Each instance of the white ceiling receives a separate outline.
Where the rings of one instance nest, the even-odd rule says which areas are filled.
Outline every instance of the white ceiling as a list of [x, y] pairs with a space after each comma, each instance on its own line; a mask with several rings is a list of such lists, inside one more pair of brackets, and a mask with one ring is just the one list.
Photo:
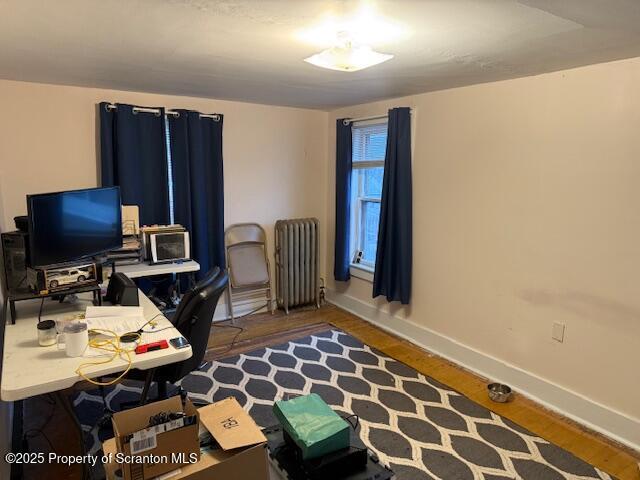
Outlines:
[[640, 0], [383, 0], [366, 2], [379, 14], [406, 28], [405, 38], [374, 42], [375, 49], [396, 55], [393, 60], [360, 72], [350, 73], [322, 70], [301, 60], [323, 48], [300, 40], [299, 30], [315, 26], [328, 12], [347, 16], [360, 7], [361, 1], [299, 0], [0, 0], [0, 78], [206, 97], [325, 109], [445, 88], [523, 76], [611, 60], [640, 56]]

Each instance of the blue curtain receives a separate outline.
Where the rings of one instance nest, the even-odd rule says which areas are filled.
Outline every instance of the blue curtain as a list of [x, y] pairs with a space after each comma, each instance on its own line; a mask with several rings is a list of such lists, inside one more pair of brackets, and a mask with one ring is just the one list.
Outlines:
[[175, 220], [189, 230], [191, 238], [192, 257], [200, 263], [199, 279], [215, 266], [225, 269], [224, 232], [224, 196], [222, 138], [223, 118], [220, 114], [218, 120], [208, 117], [201, 117], [199, 112], [186, 110], [178, 110], [179, 116], [169, 116], [170, 147], [174, 190], [174, 210]]
[[388, 129], [378, 237], [373, 290], [373, 297], [384, 295], [388, 301], [399, 301], [403, 304], [409, 304], [411, 291], [412, 257], [412, 185], [410, 108], [404, 107], [389, 110], [388, 119]]
[[349, 265], [351, 261], [349, 248], [350, 218], [350, 191], [352, 167], [352, 124], [344, 119], [338, 119], [336, 125], [336, 188], [335, 211], [335, 242], [334, 275], [336, 281], [346, 281], [350, 279]]
[[120, 186], [123, 205], [139, 205], [141, 225], [162, 224], [169, 224], [169, 210], [164, 110], [160, 108], [158, 113], [134, 112], [132, 105], [117, 104], [115, 110], [107, 109], [108, 102], [99, 103], [100, 116], [101, 182], [102, 186]]

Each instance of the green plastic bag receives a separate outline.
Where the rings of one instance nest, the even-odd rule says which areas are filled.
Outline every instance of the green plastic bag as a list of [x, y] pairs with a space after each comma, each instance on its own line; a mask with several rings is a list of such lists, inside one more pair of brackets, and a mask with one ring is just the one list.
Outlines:
[[279, 401], [274, 404], [273, 411], [283, 427], [300, 449], [304, 460], [319, 457], [338, 450], [349, 447], [350, 442], [349, 435], [349, 424], [332, 410], [318, 394], [310, 394], [285, 401]]

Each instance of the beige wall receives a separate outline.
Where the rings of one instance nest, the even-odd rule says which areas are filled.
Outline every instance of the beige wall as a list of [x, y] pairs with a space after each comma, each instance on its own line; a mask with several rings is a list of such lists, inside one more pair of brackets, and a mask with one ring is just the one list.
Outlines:
[[[640, 410], [640, 58], [538, 76], [431, 93], [341, 109], [330, 114], [329, 129], [327, 273], [332, 276], [333, 243], [335, 119], [379, 114], [394, 106], [413, 106], [414, 136], [413, 177], [414, 205], [414, 252], [412, 305], [408, 308], [394, 307], [392, 313], [461, 343], [637, 419]], [[371, 284], [354, 278], [348, 285], [329, 282], [330, 287], [364, 304], [387, 308], [386, 302], [371, 301]], [[566, 323], [565, 341], [561, 344], [551, 339], [552, 322]]]
[[[268, 230], [271, 251], [273, 247], [273, 227], [276, 219], [315, 216], [324, 224], [326, 183], [327, 112], [204, 99], [7, 81], [0, 80], [0, 232], [14, 229], [13, 216], [26, 214], [25, 194], [96, 186], [98, 173], [96, 130], [96, 103], [103, 101], [193, 109], [208, 113], [224, 113], [223, 145], [225, 185], [225, 220], [227, 225], [239, 222], [259, 222]], [[4, 455], [10, 444], [10, 404], [0, 401], [0, 454]], [[0, 470], [0, 478], [8, 477], [8, 466], [5, 462]]]
[[105, 101], [174, 108], [188, 108], [207, 113], [219, 112], [224, 114], [223, 144], [225, 185], [225, 224], [256, 221], [266, 227], [273, 248], [273, 225], [277, 219], [301, 216], [316, 216], [324, 223], [325, 170], [327, 125], [327, 112], [206, 99], [7, 81], [0, 80], [0, 201], [0, 228], [13, 229], [13, 216], [26, 213], [25, 194], [96, 186], [97, 180], [96, 103]]
[[[95, 104], [102, 100], [224, 113], [225, 211], [227, 224], [243, 221], [258, 221], [271, 229], [276, 218], [313, 215], [321, 219], [326, 233], [325, 277], [332, 277], [333, 246], [335, 118], [377, 114], [393, 106], [412, 106], [414, 127], [414, 289], [412, 305], [407, 308], [392, 307], [391, 313], [632, 417], [640, 418], [640, 281], [640, 58], [538, 76], [437, 92], [342, 109], [331, 113], [204, 99], [0, 81], [0, 228], [11, 229], [14, 215], [25, 213], [25, 194], [93, 186], [97, 180]], [[387, 312], [385, 301], [371, 301], [371, 284], [354, 278], [349, 285], [336, 285], [328, 278], [330, 289]], [[551, 340], [552, 322], [567, 324], [564, 344]]]

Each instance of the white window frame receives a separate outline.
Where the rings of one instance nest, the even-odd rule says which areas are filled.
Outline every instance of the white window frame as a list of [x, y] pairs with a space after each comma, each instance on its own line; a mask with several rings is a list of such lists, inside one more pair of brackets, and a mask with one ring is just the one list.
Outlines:
[[[363, 212], [365, 203], [380, 203], [382, 199], [374, 197], [363, 195], [364, 185], [364, 175], [358, 175], [357, 192], [352, 195], [352, 200], [350, 216], [351, 222], [351, 240], [350, 248], [351, 256], [350, 273], [354, 276], [369, 281], [373, 281], [373, 274], [375, 270], [375, 262], [366, 261], [362, 260], [357, 262], [357, 255], [364, 250], [363, 223], [364, 219]], [[366, 161], [352, 161], [352, 175], [357, 174], [359, 170], [382, 167], [384, 170], [385, 158]], [[358, 122], [352, 126], [356, 128], [360, 126], [387, 124], [387, 119], [382, 120], [378, 119], [364, 122]]]
[[[363, 190], [364, 175], [358, 175], [358, 190], [355, 196], [356, 205], [352, 207], [352, 218], [355, 242], [352, 257], [352, 264], [359, 266], [367, 270], [373, 271], [375, 267], [375, 261], [371, 262], [363, 259], [359, 262], [356, 262], [357, 255], [364, 250], [364, 217], [363, 213], [366, 203], [380, 203], [382, 199], [364, 195]], [[384, 160], [380, 161], [371, 161], [354, 163], [352, 169], [354, 173], [358, 170], [364, 170], [370, 168], [384, 168]]]

